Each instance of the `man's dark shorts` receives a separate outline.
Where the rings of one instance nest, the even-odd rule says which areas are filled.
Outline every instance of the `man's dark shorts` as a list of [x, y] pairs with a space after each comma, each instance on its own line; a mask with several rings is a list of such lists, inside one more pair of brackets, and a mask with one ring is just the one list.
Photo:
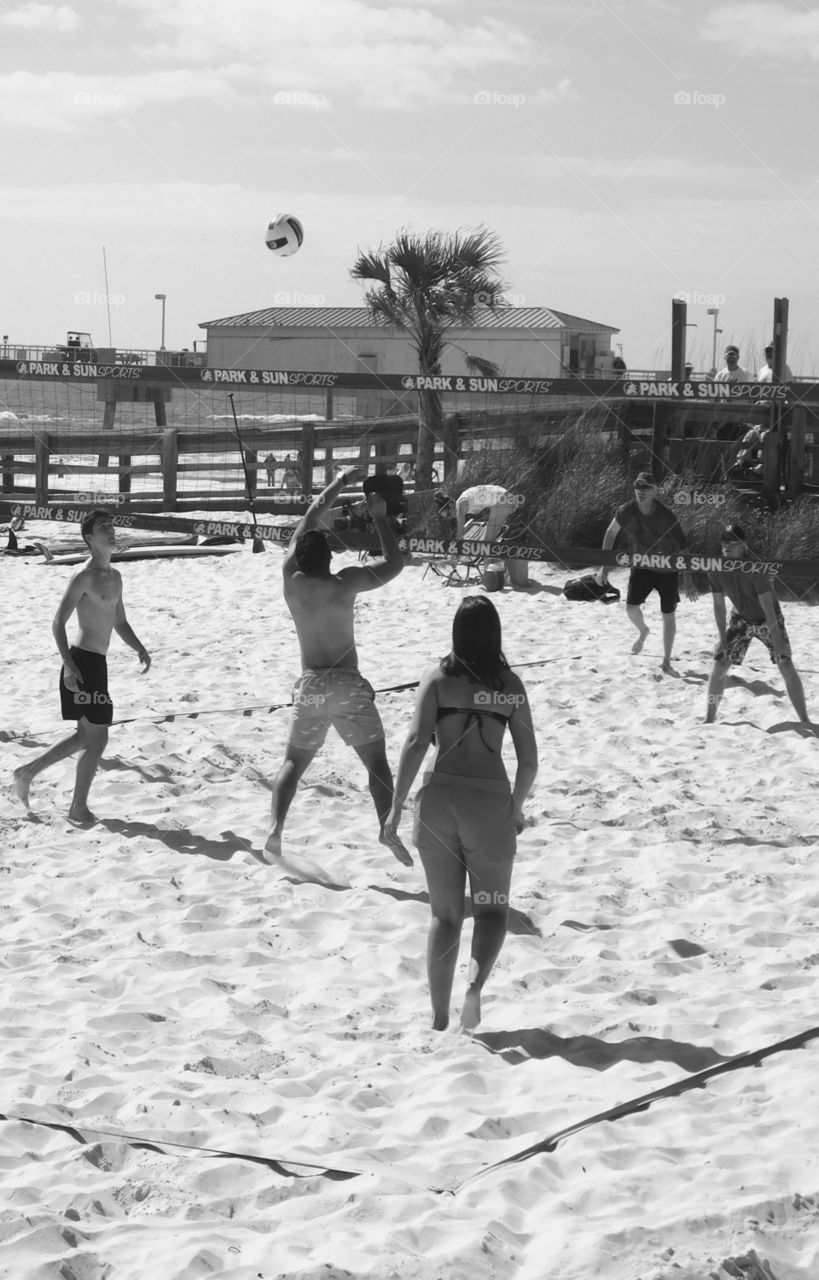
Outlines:
[[635, 568], [630, 571], [626, 604], [637, 606], [643, 605], [652, 590], [657, 590], [661, 603], [661, 613], [666, 614], [674, 613], [680, 600], [679, 589], [679, 576], [677, 572], [663, 572], [642, 568]]
[[59, 686], [63, 720], [78, 720], [84, 718], [93, 724], [110, 725], [113, 720], [113, 704], [108, 691], [107, 661], [104, 655], [71, 646], [69, 651], [74, 662], [80, 671], [82, 677], [79, 690], [76, 694], [65, 685], [64, 668], [61, 669]]

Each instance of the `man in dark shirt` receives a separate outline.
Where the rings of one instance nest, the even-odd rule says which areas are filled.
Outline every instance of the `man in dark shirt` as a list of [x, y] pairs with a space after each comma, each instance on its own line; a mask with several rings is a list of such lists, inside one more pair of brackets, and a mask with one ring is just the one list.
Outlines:
[[[792, 662], [790, 644], [772, 579], [768, 575], [731, 570], [709, 573], [708, 578], [713, 594], [713, 605], [719, 636], [714, 655], [715, 659], [708, 686], [706, 723], [713, 723], [722, 697], [729, 668], [742, 662], [752, 639], [757, 638], [767, 647], [772, 661], [779, 666], [789, 697], [801, 723], [810, 724], [800, 677]], [[722, 536], [722, 555], [734, 559], [751, 559], [743, 529], [735, 523], [724, 530]], [[726, 594], [733, 607], [726, 626]]]
[[[627, 534], [629, 552], [647, 554], [672, 555], [687, 549], [687, 540], [673, 512], [657, 499], [658, 486], [649, 472], [639, 472], [634, 482], [634, 499], [618, 507], [604, 536], [603, 549], [610, 550], [621, 529]], [[679, 575], [677, 571], [663, 568], [636, 567], [631, 569], [626, 604], [627, 616], [640, 633], [631, 650], [635, 655], [642, 650], [649, 631], [644, 619], [641, 607], [651, 592], [656, 590], [660, 598], [663, 621], [663, 656], [662, 671], [671, 672], [671, 657], [676, 631], [675, 611], [679, 600]], [[687, 570], [684, 575], [685, 592], [690, 599], [695, 597], [691, 575]], [[608, 568], [603, 566], [596, 575], [601, 585], [608, 580]]]

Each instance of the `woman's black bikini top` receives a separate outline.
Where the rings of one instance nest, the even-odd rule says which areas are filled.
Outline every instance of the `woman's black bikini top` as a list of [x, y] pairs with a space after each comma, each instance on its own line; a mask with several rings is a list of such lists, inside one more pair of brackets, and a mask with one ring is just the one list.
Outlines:
[[494, 749], [484, 740], [481, 718], [483, 716], [490, 716], [505, 725], [509, 717], [499, 712], [481, 708], [443, 707], [439, 707], [436, 719], [453, 714], [466, 714], [466, 720], [463, 733], [459, 739], [458, 744], [460, 746], [473, 718], [478, 727], [479, 736], [483, 744], [490, 752], [495, 753]]

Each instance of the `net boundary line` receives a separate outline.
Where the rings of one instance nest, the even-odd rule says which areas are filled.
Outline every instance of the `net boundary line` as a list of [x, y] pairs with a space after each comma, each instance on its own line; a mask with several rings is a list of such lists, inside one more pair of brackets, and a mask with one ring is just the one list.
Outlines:
[[[772, 1055], [804, 1047], [810, 1041], [819, 1038], [819, 1025], [764, 1047], [739, 1054], [724, 1062], [580, 1120], [559, 1130], [536, 1143], [477, 1171], [449, 1188], [421, 1184], [396, 1171], [393, 1166], [375, 1161], [341, 1161], [337, 1166], [312, 1158], [282, 1156], [258, 1156], [251, 1153], [197, 1145], [164, 1138], [41, 1119], [7, 1110], [0, 1111], [0, 1122], [19, 1122], [64, 1133], [83, 1146], [108, 1137], [135, 1150], [143, 1149], [164, 1155], [174, 1155], [167, 1148], [190, 1154], [199, 1154], [263, 1165], [281, 1177], [299, 1178], [318, 1176], [334, 1180], [344, 1180], [368, 1174], [381, 1175], [408, 1187], [435, 1195], [455, 1195], [489, 1173], [526, 1161], [540, 1154], [551, 1154], [562, 1141], [598, 1124], [623, 1118], [649, 1109], [654, 1102], [679, 1096], [696, 1088], [704, 1088], [711, 1079], [745, 1067], [756, 1066]], [[293, 1167], [312, 1171], [308, 1173], [294, 1173]]]

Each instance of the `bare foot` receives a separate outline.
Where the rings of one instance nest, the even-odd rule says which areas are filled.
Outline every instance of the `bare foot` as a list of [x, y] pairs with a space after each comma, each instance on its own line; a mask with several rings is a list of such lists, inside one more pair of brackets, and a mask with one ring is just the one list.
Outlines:
[[481, 1011], [480, 992], [477, 987], [471, 986], [467, 989], [461, 1014], [460, 1023], [461, 1028], [465, 1030], [471, 1030], [478, 1026], [481, 1020]]
[[380, 842], [388, 848], [402, 865], [409, 866], [413, 866], [413, 860], [409, 852], [403, 844], [398, 835], [388, 836], [383, 828], [379, 837]]
[[674, 674], [670, 659], [664, 659], [661, 665], [661, 671], [666, 674]]
[[27, 809], [30, 808], [29, 793], [32, 780], [25, 766], [22, 766], [14, 771], [13, 777], [15, 790], [20, 801]]
[[78, 827], [85, 828], [91, 827], [97, 823], [97, 818], [87, 807], [77, 808], [72, 806], [68, 813], [67, 817], [69, 822]]
[[272, 864], [282, 856], [282, 840], [280, 834], [273, 830], [265, 843], [262, 856], [264, 861]]
[[631, 650], [632, 654], [639, 654], [642, 650], [650, 629], [647, 626], [645, 629], [641, 630], [637, 640], [634, 643]]
[[449, 1025], [449, 1018], [448, 1014], [436, 1014], [433, 1018], [432, 1030], [437, 1031], [443, 1031], [447, 1029]]

